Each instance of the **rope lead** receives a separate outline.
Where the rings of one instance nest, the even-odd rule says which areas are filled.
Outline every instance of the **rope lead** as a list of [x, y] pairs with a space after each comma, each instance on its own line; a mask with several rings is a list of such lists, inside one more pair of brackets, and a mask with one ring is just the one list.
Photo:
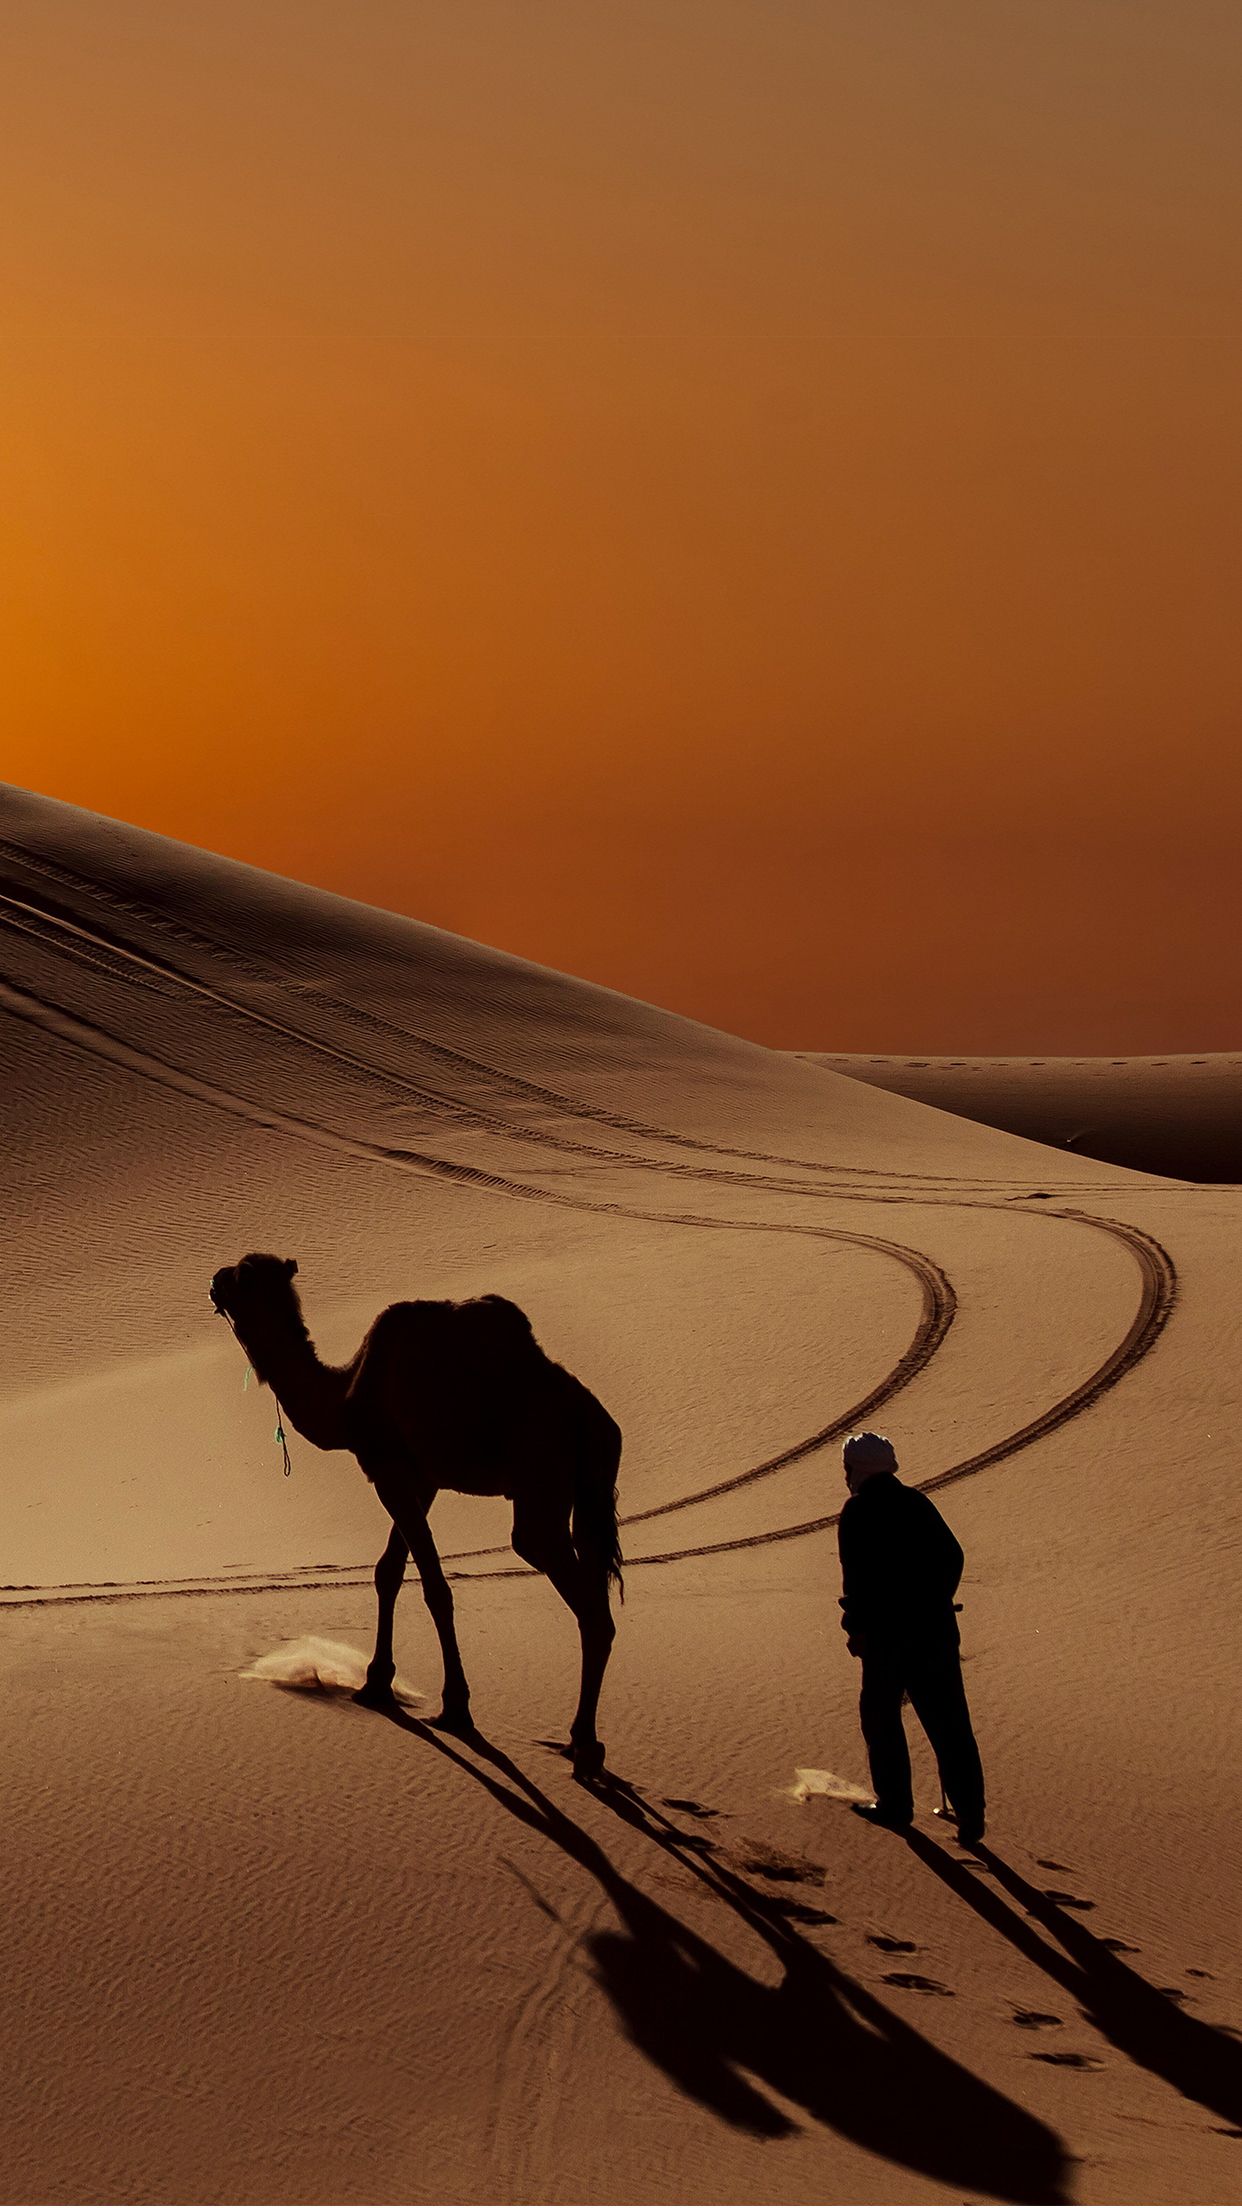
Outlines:
[[[284, 1477], [290, 1477], [292, 1468], [284, 1424], [284, 1414], [278, 1399], [276, 1399], [278, 1421], [275, 1430], [274, 1438], [282, 1447]], [[247, 1390], [255, 1369], [248, 1363], [243, 1378], [243, 1391]], [[224, 1316], [235, 1338], [239, 1339], [234, 1321], [226, 1310]]]

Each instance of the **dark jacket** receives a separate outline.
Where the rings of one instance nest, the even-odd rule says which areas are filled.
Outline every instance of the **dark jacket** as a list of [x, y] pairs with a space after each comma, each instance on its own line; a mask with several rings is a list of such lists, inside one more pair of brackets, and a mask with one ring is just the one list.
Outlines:
[[842, 1573], [842, 1626], [853, 1643], [907, 1641], [946, 1634], [957, 1640], [954, 1599], [964, 1565], [963, 1551], [928, 1495], [904, 1485], [893, 1473], [875, 1474], [846, 1502], [839, 1521], [838, 1539]]

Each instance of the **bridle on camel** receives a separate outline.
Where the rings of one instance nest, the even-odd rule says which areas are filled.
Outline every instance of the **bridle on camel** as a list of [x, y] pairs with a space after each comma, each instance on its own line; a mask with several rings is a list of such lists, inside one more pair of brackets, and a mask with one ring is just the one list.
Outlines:
[[[274, 1437], [282, 1449], [284, 1477], [290, 1477], [292, 1469], [286, 1434], [283, 1409], [273, 1388], [273, 1398], [276, 1404], [277, 1420]], [[224, 1316], [240, 1347], [244, 1349], [230, 1313], [217, 1304], [218, 1313]], [[243, 1389], [248, 1387], [253, 1368], [248, 1361], [243, 1380]]]

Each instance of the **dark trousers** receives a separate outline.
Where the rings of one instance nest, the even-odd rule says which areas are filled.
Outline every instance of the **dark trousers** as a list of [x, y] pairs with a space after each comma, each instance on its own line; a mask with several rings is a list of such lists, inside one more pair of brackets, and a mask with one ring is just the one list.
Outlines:
[[984, 1779], [961, 1674], [960, 1655], [955, 1636], [899, 1643], [872, 1638], [863, 1655], [859, 1715], [877, 1801], [884, 1813], [904, 1822], [913, 1815], [911, 1764], [902, 1715], [903, 1698], [907, 1695], [935, 1753], [943, 1788], [961, 1824], [968, 1829], [982, 1825], [984, 1817]]

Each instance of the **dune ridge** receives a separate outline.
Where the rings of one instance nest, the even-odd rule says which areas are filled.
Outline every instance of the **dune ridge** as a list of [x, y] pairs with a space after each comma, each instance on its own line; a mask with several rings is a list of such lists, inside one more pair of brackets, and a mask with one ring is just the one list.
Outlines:
[[800, 1054], [806, 1062], [1049, 1146], [1123, 1167], [1203, 1183], [1242, 1184], [1242, 1052], [1103, 1058], [1032, 1057], [962, 1058]]

